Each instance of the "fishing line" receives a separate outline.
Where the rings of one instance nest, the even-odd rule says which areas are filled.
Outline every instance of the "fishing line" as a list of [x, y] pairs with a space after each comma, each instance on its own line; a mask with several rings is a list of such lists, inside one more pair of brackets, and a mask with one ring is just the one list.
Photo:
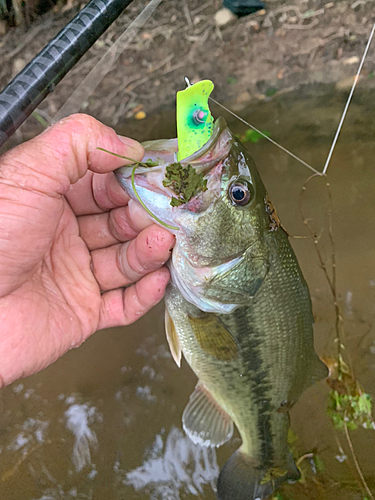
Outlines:
[[270, 142], [299, 162], [315, 173], [321, 175], [321, 172], [318, 171], [306, 162], [284, 147], [282, 146], [255, 127], [226, 107], [211, 97], [208, 98], [216, 104], [236, 118], [243, 123], [255, 131]]
[[102, 57], [60, 109], [53, 118], [52, 122], [56, 122], [65, 117], [75, 113], [82, 103], [87, 101], [101, 82], [107, 73], [112, 69], [113, 65], [122, 53], [128, 46], [148, 20], [162, 1], [163, 0], [151, 0], [148, 4]]
[[337, 130], [330, 150], [322, 173], [324, 175], [327, 170], [336, 144], [345, 118], [355, 89], [366, 57], [374, 34], [375, 28], [375, 22], [370, 35], [363, 55], [356, 75], [355, 76], [353, 84], [350, 92]]

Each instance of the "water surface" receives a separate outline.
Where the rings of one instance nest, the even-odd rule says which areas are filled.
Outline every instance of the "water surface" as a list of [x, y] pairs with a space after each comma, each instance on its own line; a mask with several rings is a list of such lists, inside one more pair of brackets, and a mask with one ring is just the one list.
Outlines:
[[[236, 436], [217, 452], [197, 447], [186, 438], [181, 428], [181, 415], [196, 382], [195, 377], [184, 361], [178, 370], [171, 357], [165, 340], [162, 304], [133, 326], [99, 332], [78, 349], [70, 352], [47, 370], [4, 389], [0, 396], [0, 500], [98, 499], [103, 500], [162, 500], [197, 499], [214, 500], [213, 488], [219, 469], [240, 442]], [[368, 393], [375, 397], [375, 183], [374, 168], [375, 148], [374, 99], [367, 94], [357, 94], [329, 169], [329, 180], [332, 188], [334, 227], [339, 289], [347, 333], [347, 344], [357, 375]], [[328, 387], [322, 382], [305, 392], [291, 412], [293, 430], [297, 438], [293, 446], [299, 456], [312, 452], [317, 453], [324, 467], [317, 475], [307, 459], [303, 462], [307, 481], [282, 489], [283, 499], [362, 499], [344, 436], [334, 432], [326, 411]], [[248, 108], [246, 115], [254, 124], [317, 168], [322, 168], [343, 107], [343, 96], [325, 91], [312, 97], [294, 94]], [[269, 143], [262, 141], [247, 146], [254, 158], [284, 226], [291, 235], [307, 235], [299, 211], [299, 196], [309, 171]], [[310, 239], [292, 239], [293, 245], [310, 288], [314, 307], [316, 347], [321, 356], [334, 354], [334, 316], [330, 292], [315, 255], [314, 246]], [[326, 238], [327, 198], [322, 180], [313, 180], [308, 186], [303, 207], [317, 231], [322, 231], [323, 252], [329, 264], [330, 254]], [[351, 433], [357, 457], [370, 486], [375, 487], [375, 431], [361, 430]], [[163, 115], [133, 126], [125, 124], [121, 131], [142, 140], [174, 136], [174, 115]], [[231, 128], [237, 133], [243, 133], [245, 127], [231, 120]]]

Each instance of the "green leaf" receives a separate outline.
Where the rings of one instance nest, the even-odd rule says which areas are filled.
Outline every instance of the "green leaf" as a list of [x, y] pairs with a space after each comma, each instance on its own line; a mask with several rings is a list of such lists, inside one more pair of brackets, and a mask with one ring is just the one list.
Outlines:
[[339, 430], [343, 430], [346, 427], [351, 430], [355, 430], [360, 426], [367, 429], [374, 429], [374, 422], [372, 416], [372, 401], [370, 395], [366, 393], [360, 392], [360, 389], [356, 387], [348, 387], [352, 393], [346, 394], [341, 394], [337, 391], [333, 390], [329, 393], [329, 403], [327, 409], [327, 411], [333, 422], [334, 427]]
[[227, 79], [227, 83], [230, 84], [234, 84], [238, 82], [236, 81], [238, 81], [236, 77], [230, 76], [232, 77], [228, 77]]
[[325, 466], [324, 462], [318, 455], [314, 455], [313, 459], [317, 472], [322, 472], [325, 470]]
[[257, 143], [261, 140], [264, 139], [264, 135], [268, 137], [270, 137], [270, 133], [267, 131], [262, 131], [262, 134], [250, 128], [245, 131], [245, 133], [240, 136], [239, 137], [242, 143], [243, 142], [248, 142]]
[[197, 173], [195, 169], [189, 164], [186, 166], [182, 166], [180, 162], [177, 162], [167, 166], [166, 171], [165, 178], [163, 181], [163, 185], [171, 189], [178, 197], [172, 197], [170, 204], [175, 207], [187, 203], [200, 192], [203, 192], [207, 190], [207, 179], [204, 179], [204, 173]]
[[271, 87], [267, 89], [265, 93], [265, 96], [270, 97], [271, 97], [277, 93], [278, 91], [278, 89], [274, 87]]

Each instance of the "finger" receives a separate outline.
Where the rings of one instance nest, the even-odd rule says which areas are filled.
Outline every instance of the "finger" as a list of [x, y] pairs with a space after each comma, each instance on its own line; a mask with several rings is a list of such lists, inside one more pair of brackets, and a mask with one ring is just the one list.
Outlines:
[[139, 160], [143, 157], [143, 147], [133, 140], [117, 136], [114, 130], [102, 124], [88, 115], [77, 114], [60, 121], [40, 135], [6, 153], [2, 158], [2, 180], [8, 181], [22, 187], [24, 189], [40, 192], [50, 195], [61, 194], [67, 194], [71, 185], [84, 176], [88, 170], [102, 174], [110, 172], [124, 164], [130, 162], [98, 150], [98, 146], [115, 153]]
[[72, 186], [66, 196], [67, 199], [74, 212], [77, 216], [81, 215], [101, 213], [117, 207], [126, 205], [129, 201], [129, 197], [119, 184], [112, 172], [105, 174], [98, 174], [91, 172], [87, 172], [85, 176]]
[[170, 276], [168, 269], [165, 266], [144, 277], [135, 284], [125, 289], [114, 290], [107, 292], [102, 295], [102, 303], [100, 313], [98, 329], [102, 329], [116, 326], [127, 325], [133, 323], [159, 302], [163, 298]]
[[159, 268], [169, 259], [171, 249], [174, 243], [174, 236], [162, 228], [152, 225], [141, 232], [136, 239], [127, 243], [114, 245], [110, 247], [91, 252], [92, 262], [92, 266], [95, 277], [99, 284], [100, 288], [104, 291], [122, 287], [135, 282], [145, 275]]
[[153, 223], [145, 211], [135, 203], [131, 201], [128, 206], [118, 208], [104, 213], [78, 217], [80, 235], [90, 250], [105, 248], [120, 242], [125, 242], [133, 239], [144, 229]]

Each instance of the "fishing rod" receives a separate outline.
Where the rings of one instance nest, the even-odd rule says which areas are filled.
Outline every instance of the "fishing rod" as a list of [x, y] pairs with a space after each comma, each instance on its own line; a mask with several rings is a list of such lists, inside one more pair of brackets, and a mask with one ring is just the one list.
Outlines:
[[133, 0], [91, 0], [67, 25], [8, 85], [0, 94], [0, 148], [10, 137], [55, 87], [86, 52], [117, 18]]

